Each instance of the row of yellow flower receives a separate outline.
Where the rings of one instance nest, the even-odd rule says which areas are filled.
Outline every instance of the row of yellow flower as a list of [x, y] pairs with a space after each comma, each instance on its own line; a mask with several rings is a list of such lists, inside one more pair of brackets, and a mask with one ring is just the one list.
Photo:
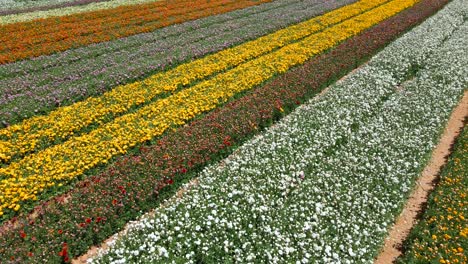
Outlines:
[[54, 142], [61, 141], [94, 123], [103, 124], [134, 107], [149, 102], [158, 96], [162, 97], [169, 92], [173, 91], [180, 87], [227, 69], [233, 67], [315, 33], [329, 26], [343, 21], [382, 4], [389, 0], [364, 0], [323, 15], [238, 46], [180, 66], [166, 72], [156, 74], [143, 81], [120, 86], [101, 96], [93, 98], [65, 107], [60, 108], [45, 116], [34, 117], [23, 122], [0, 131], [0, 137], [6, 140], [0, 142], [0, 161], [9, 162], [14, 156], [19, 157], [34, 150], [40, 150], [49, 146]]
[[0, 216], [6, 208], [14, 210], [19, 208], [22, 201], [33, 199], [37, 199], [37, 195], [55, 184], [65, 182], [81, 174], [90, 168], [107, 162], [114, 156], [125, 152], [131, 147], [160, 135], [167, 129], [177, 125], [182, 125], [197, 115], [215, 108], [237, 93], [250, 89], [277, 74], [282, 73], [294, 66], [303, 63], [311, 57], [328, 49], [348, 38], [415, 4], [419, 0], [394, 0], [373, 10], [325, 30], [317, 34], [246, 63], [226, 72], [173, 95], [150, 104], [133, 113], [122, 116], [86, 134], [72, 138], [63, 144], [54, 146], [38, 153], [31, 155], [0, 170], [0, 174], [5, 176], [0, 182], [0, 189], [3, 193], [0, 197]]

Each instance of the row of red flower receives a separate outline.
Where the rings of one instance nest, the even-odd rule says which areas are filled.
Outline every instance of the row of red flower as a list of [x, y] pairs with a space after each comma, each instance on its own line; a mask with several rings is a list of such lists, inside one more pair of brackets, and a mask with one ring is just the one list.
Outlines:
[[0, 229], [0, 259], [12, 262], [68, 262], [71, 258], [83, 254], [90, 246], [98, 244], [122, 228], [126, 223], [158, 205], [160, 201], [174, 194], [178, 187], [189, 180], [208, 163], [215, 162], [227, 156], [237, 146], [285, 114], [358, 65], [405, 31], [419, 23], [442, 7], [449, 0], [423, 0], [415, 6], [348, 40], [329, 52], [316, 57], [305, 64], [269, 82], [237, 99], [189, 124], [165, 135], [153, 145], [140, 147], [138, 155], [127, 155], [100, 174], [79, 182], [71, 192], [39, 205], [33, 213], [27, 216], [21, 216], [3, 225]]

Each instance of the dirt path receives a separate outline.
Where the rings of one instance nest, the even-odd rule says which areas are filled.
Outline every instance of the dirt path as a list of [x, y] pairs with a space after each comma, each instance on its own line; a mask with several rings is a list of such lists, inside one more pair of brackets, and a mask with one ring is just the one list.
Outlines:
[[438, 144], [435, 148], [432, 153], [431, 159], [423, 171], [422, 174], [416, 183], [415, 189], [411, 195], [400, 215], [391, 229], [380, 254], [376, 259], [374, 264], [387, 264], [392, 263], [402, 254], [401, 250], [401, 246], [413, 226], [417, 221], [417, 217], [427, 200], [429, 193], [435, 188], [434, 183], [438, 176], [442, 167], [446, 164], [447, 158], [455, 139], [460, 133], [463, 127], [465, 118], [468, 117], [468, 91], [465, 91], [464, 95], [459, 104], [454, 110], [450, 117], [446, 128]]

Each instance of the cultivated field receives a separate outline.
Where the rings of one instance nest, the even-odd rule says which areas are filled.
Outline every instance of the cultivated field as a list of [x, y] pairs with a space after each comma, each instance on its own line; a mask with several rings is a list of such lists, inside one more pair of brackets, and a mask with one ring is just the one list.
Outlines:
[[[465, 126], [468, 113], [468, 5], [465, 0], [272, 0], [158, 0], [0, 0], [0, 263], [323, 263], [467, 263], [468, 227], [467, 130]], [[430, 187], [416, 204], [411, 195], [422, 174], [438, 154], [434, 150], [446, 128], [454, 131], [445, 142], [447, 150], [460, 132], [446, 166], [444, 156], [432, 175]], [[419, 216], [406, 224], [411, 233], [394, 238], [389, 230], [409, 208], [418, 208]], [[388, 239], [404, 245], [398, 249], [385, 244]], [[451, 118], [456, 107], [458, 123]]]

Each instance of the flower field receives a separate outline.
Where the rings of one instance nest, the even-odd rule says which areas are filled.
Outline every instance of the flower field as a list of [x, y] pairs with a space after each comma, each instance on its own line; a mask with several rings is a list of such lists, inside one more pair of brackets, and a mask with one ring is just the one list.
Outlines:
[[[39, 57], [32, 61], [20, 61], [16, 63], [0, 65], [0, 71], [2, 76], [0, 88], [5, 95], [0, 100], [0, 119], [10, 124], [16, 123], [27, 117], [40, 113], [47, 113], [58, 106], [67, 105], [87, 97], [99, 95], [122, 83], [126, 83], [146, 77], [154, 73], [190, 60], [248, 41], [291, 25], [299, 21], [309, 19], [315, 16], [354, 1], [319, 1], [315, 0], [303, 1], [292, 0], [269, 3], [217, 16], [212, 16], [182, 24], [173, 25], [151, 32], [83, 48], [70, 50], [50, 56]], [[283, 15], [294, 11], [295, 17]], [[132, 66], [123, 62], [133, 60]], [[136, 44], [139, 48], [135, 49]]]
[[[467, 7], [463, 0], [367, 0], [185, 1], [90, 1], [50, 0], [35, 2], [7, 2], [0, 13], [0, 120], [3, 126], [0, 131], [0, 261], [10, 263], [67, 263], [98, 245], [133, 221], [128, 231], [112, 243], [111, 247], [90, 258], [92, 263], [212, 263], [227, 262], [368, 263], [373, 261], [380, 251], [388, 229], [398, 216], [455, 106], [466, 91], [468, 80]], [[463, 217], [463, 194], [441, 184], [441, 195], [462, 197], [450, 209], [451, 218]], [[417, 227], [411, 236], [414, 241], [427, 241], [426, 229]], [[421, 254], [409, 250], [402, 260], [416, 262]], [[453, 254], [462, 254], [465, 243], [461, 242]], [[438, 242], [450, 251], [449, 238]], [[450, 236], [459, 231], [463, 238], [463, 227], [458, 225]], [[428, 210], [430, 220], [440, 215]], [[467, 164], [460, 158], [459, 167]], [[454, 263], [448, 255], [444, 260]]]

